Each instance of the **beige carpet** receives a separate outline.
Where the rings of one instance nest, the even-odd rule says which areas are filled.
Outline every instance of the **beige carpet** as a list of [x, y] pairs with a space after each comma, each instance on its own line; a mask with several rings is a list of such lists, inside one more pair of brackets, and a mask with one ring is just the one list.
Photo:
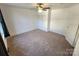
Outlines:
[[10, 37], [8, 40], [9, 54], [15, 56], [59, 56], [66, 55], [64, 56], [68, 55], [72, 55], [72, 54], [73, 49], [70, 45], [66, 40], [65, 37], [59, 34], [51, 32], [46, 32], [38, 29], [36, 30], [35, 30], [21, 34], [13, 37]]

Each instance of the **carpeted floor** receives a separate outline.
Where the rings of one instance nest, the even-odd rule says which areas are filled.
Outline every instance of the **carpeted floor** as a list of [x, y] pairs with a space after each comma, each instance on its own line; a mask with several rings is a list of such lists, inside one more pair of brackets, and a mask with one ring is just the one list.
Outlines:
[[14, 36], [15, 37], [10, 37], [8, 40], [9, 54], [13, 56], [64, 56], [62, 55], [67, 56], [68, 56], [72, 55], [73, 49], [70, 45], [66, 40], [65, 37], [59, 34], [51, 32], [46, 32], [38, 29], [36, 30], [35, 30], [28, 32], [18, 35]]

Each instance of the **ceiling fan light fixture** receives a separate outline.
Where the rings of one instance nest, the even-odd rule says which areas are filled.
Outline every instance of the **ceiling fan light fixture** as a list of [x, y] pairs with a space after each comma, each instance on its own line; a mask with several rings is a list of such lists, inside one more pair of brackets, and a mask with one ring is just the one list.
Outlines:
[[43, 10], [38, 10], [39, 13], [42, 13]]
[[39, 14], [40, 13], [43, 11], [42, 8], [39, 7], [38, 10]]
[[41, 3], [37, 3], [36, 7], [39, 13], [43, 12], [41, 11], [47, 11], [45, 10], [49, 9], [51, 8], [46, 5], [48, 4]]

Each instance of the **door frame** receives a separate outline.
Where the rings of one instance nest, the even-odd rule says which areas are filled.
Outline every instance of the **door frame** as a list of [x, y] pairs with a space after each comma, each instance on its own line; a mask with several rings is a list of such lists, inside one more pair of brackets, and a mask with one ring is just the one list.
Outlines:
[[5, 54], [4, 56], [9, 56], [8, 52], [4, 43], [3, 39], [1, 35], [1, 32], [0, 34], [0, 42], [2, 46], [2, 48]]
[[4, 34], [5, 38], [6, 37], [10, 36], [9, 32], [4, 19], [3, 16], [2, 11], [1, 13], [1, 8], [0, 11], [1, 21], [0, 22], [1, 22]]

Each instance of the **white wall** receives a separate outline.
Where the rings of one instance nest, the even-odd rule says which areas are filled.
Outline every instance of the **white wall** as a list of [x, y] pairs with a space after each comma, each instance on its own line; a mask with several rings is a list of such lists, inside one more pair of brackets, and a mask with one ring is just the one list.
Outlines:
[[59, 9], [53, 10], [52, 8], [51, 12], [51, 16], [50, 25], [50, 31], [58, 33], [64, 35], [64, 31], [66, 26], [67, 26], [67, 21], [68, 15], [66, 11], [64, 10], [66, 9]]
[[16, 7], [6, 6], [1, 6], [1, 8], [4, 18], [5, 21], [11, 36], [19, 34], [32, 30], [36, 29], [37, 13], [37, 12], [29, 9], [25, 9]]
[[[67, 20], [68, 16], [68, 12], [66, 11], [64, 10], [66, 9], [61, 9], [53, 10], [54, 9], [50, 10], [51, 14], [50, 17], [52, 18], [49, 18], [49, 14], [48, 16], [49, 11], [44, 11], [41, 13], [39, 13], [39, 19], [37, 23], [37, 27], [40, 29], [47, 31], [51, 30], [49, 31], [54, 32], [64, 35], [65, 29], [68, 24], [67, 22], [68, 18]], [[48, 21], [51, 21], [49, 22], [50, 24], [48, 27]], [[49, 28], [49, 29], [48, 30], [48, 28]]]
[[76, 33], [78, 27], [79, 21], [79, 5], [76, 5], [67, 9], [69, 15], [68, 22], [68, 27], [67, 25], [66, 30], [65, 33], [66, 31], [65, 35], [70, 44], [74, 46], [75, 45], [73, 45]]
[[45, 31], [49, 31], [47, 30], [48, 26], [48, 10], [46, 11], [41, 12], [43, 13], [38, 13], [39, 19], [37, 21], [37, 28]]

